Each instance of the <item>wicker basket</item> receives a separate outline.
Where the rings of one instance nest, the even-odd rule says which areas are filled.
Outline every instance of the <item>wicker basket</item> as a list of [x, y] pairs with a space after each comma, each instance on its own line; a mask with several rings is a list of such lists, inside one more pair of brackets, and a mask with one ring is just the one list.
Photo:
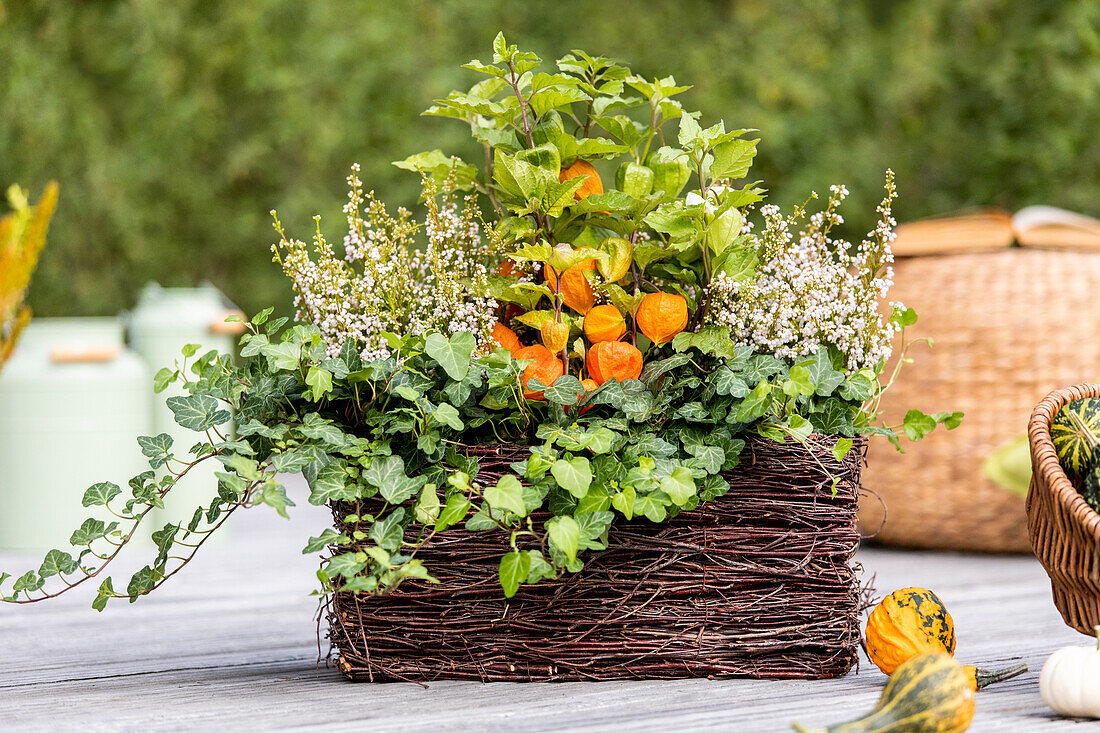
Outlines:
[[[750, 439], [726, 495], [663, 524], [617, 521], [610, 528], [608, 550], [590, 555], [582, 572], [521, 588], [512, 599], [505, 599], [497, 579], [497, 565], [507, 543], [500, 532], [450, 532], [442, 535], [417, 553], [440, 583], [408, 582], [386, 597], [337, 591], [329, 606], [332, 661], [354, 680], [597, 680], [745, 676], [764, 678], [823, 678], [846, 674], [856, 661], [863, 596], [851, 560], [857, 547], [856, 504], [863, 453], [862, 443], [838, 465], [828, 449], [836, 440], [822, 437], [811, 452], [802, 446]], [[481, 447], [479, 482], [493, 481], [530, 452], [518, 444]], [[333, 507], [339, 529], [353, 528], [343, 520], [354, 507], [338, 504]], [[842, 478], [834, 496], [824, 466]]]
[[1067, 402], [1084, 397], [1100, 397], [1100, 384], [1084, 384], [1053, 392], [1040, 402], [1033, 412], [1029, 427], [1029, 438], [1033, 469], [1032, 480], [1026, 503], [1028, 532], [1034, 552], [1051, 578], [1053, 599], [1066, 624], [1088, 635], [1094, 635], [1094, 628], [1100, 624], [1100, 516], [1089, 507], [1065, 474], [1057, 458], [1050, 434], [1052, 418]]
[[898, 258], [892, 296], [916, 310], [921, 320], [905, 336], [933, 338], [932, 350], [917, 344], [910, 353], [916, 362], [903, 368], [901, 377], [884, 399], [887, 420], [898, 422], [906, 409], [916, 407], [926, 411], [961, 410], [967, 414], [961, 426], [952, 432], [939, 430], [900, 454], [883, 441], [873, 445], [863, 482], [869, 493], [861, 502], [860, 526], [867, 535], [880, 530], [876, 538], [883, 543], [924, 548], [982, 551], [1028, 551], [1023, 498], [991, 482], [983, 475], [982, 464], [996, 448], [1025, 435], [1028, 417], [1034, 404], [1056, 386], [1094, 380], [1100, 373], [1100, 308], [1096, 308], [1096, 294], [1100, 289], [1100, 252], [1016, 248]]

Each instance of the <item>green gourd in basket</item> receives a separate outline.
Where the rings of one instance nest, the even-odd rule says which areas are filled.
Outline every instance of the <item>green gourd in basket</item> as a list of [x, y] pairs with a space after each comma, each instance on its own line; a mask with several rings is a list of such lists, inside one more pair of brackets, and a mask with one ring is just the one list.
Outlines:
[[1061, 465], [1087, 502], [1095, 510], [1100, 511], [1100, 398], [1084, 398], [1070, 402], [1057, 412], [1051, 424], [1051, 437]]

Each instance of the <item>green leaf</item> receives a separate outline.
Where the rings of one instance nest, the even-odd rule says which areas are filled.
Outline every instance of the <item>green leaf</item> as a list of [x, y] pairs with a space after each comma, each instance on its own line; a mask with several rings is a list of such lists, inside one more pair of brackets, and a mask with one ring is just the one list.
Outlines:
[[523, 498], [523, 486], [514, 475], [506, 474], [500, 478], [494, 486], [487, 487], [484, 491], [484, 495], [491, 508], [505, 510], [522, 517], [527, 514], [526, 508]]
[[94, 610], [101, 612], [105, 609], [107, 602], [116, 595], [113, 586], [112, 580], [109, 576], [99, 586], [96, 598], [93, 601], [92, 606]]
[[301, 360], [301, 345], [291, 341], [285, 341], [277, 344], [271, 344], [261, 347], [260, 352], [268, 358], [271, 370], [298, 371]]
[[433, 419], [452, 428], [457, 431], [462, 431], [464, 427], [459, 411], [451, 404], [445, 402], [439, 404], [432, 413]]
[[529, 550], [525, 553], [530, 559], [530, 570], [527, 577], [526, 582], [530, 584], [535, 583], [542, 579], [555, 577], [556, 574], [553, 566], [548, 563], [540, 550]]
[[331, 392], [333, 387], [332, 373], [326, 369], [316, 366], [311, 366], [307, 373], [305, 381], [311, 388], [309, 392], [312, 401], [317, 402], [323, 397]]
[[441, 366], [450, 378], [459, 381], [464, 379], [469, 369], [471, 354], [476, 346], [476, 342], [473, 335], [467, 332], [459, 332], [448, 338], [438, 333], [429, 334], [425, 340], [424, 351]]
[[773, 401], [772, 388], [768, 382], [760, 382], [756, 386], [742, 402], [738, 408], [735, 420], [741, 423], [750, 423], [760, 418], [767, 412]]
[[38, 574], [41, 578], [47, 578], [56, 575], [67, 575], [72, 573], [77, 569], [78, 565], [76, 561], [72, 558], [70, 554], [56, 549], [52, 549], [47, 554], [41, 565]]
[[294, 502], [288, 498], [285, 487], [277, 482], [273, 481], [269, 481], [263, 485], [259, 491], [254, 493], [252, 497], [253, 504], [261, 504], [269, 506], [276, 510], [277, 513], [284, 518], [289, 519], [289, 515], [286, 509], [289, 506], [295, 506]]
[[705, 354], [728, 359], [734, 359], [737, 355], [734, 342], [730, 336], [728, 327], [708, 326], [695, 333], [683, 331], [676, 335], [673, 340], [673, 349], [678, 352], [684, 352], [691, 348], [695, 348]]
[[716, 393], [719, 395], [728, 395], [738, 398], [742, 398], [748, 395], [751, 390], [745, 381], [738, 374], [738, 373], [727, 365], [724, 365], [716, 369], [712, 378]]
[[850, 438], [840, 438], [831, 450], [832, 453], [835, 459], [838, 463], [842, 462], [853, 446], [853, 440]]
[[570, 406], [576, 403], [579, 395], [584, 393], [584, 388], [579, 379], [571, 375], [565, 375], [555, 380], [552, 386], [548, 386], [542, 392], [543, 396], [549, 401], [556, 404]]
[[826, 397], [830, 395], [845, 382], [845, 375], [834, 368], [827, 348], [821, 347], [817, 351], [813, 360], [803, 363], [808, 370], [810, 378], [814, 386], [816, 394], [822, 397]]
[[785, 394], [791, 397], [814, 395], [815, 387], [810, 371], [804, 366], [795, 366], [791, 370], [786, 381], [782, 385], [782, 389]]
[[501, 558], [499, 569], [499, 576], [501, 585], [507, 598], [513, 597], [517, 591], [520, 584], [526, 581], [531, 569], [531, 558], [526, 552], [511, 551]]
[[385, 519], [374, 523], [368, 533], [369, 538], [382, 548], [392, 552], [399, 549], [403, 541], [403, 529], [401, 523], [404, 518], [405, 512], [404, 508], [398, 507], [391, 512]]
[[113, 483], [109, 482], [103, 482], [95, 484], [87, 489], [82, 500], [82, 505], [85, 507], [100, 505], [105, 506], [122, 492], [120, 487]]
[[192, 343], [191, 344], [187, 344], [182, 347], [181, 352], [183, 356], [189, 358], [195, 355], [201, 347], [201, 345]]
[[910, 409], [905, 415], [902, 426], [904, 432], [910, 441], [920, 441], [924, 436], [933, 431], [937, 423], [934, 418], [917, 409]]
[[331, 501], [348, 501], [356, 498], [357, 494], [354, 484], [350, 484], [345, 462], [341, 459], [335, 459], [328, 463], [319, 470], [314, 480], [310, 483], [311, 493], [308, 500], [310, 504], [321, 506]]
[[228, 411], [219, 409], [218, 400], [207, 395], [187, 395], [170, 397], [166, 401], [166, 405], [174, 414], [176, 422], [183, 427], [200, 433], [229, 421], [231, 417]]
[[712, 151], [713, 158], [710, 168], [710, 174], [713, 179], [730, 178], [744, 178], [748, 173], [756, 153], [756, 148], [759, 140], [732, 139], [717, 145]]
[[588, 459], [582, 456], [578, 456], [567, 459], [563, 458], [555, 461], [550, 470], [558, 485], [579, 499], [586, 495], [593, 479], [593, 473]]
[[622, 514], [628, 520], [633, 519], [636, 496], [636, 492], [634, 487], [628, 486], [612, 497], [612, 506]]
[[468, 499], [464, 496], [460, 494], [451, 494], [447, 499], [445, 504], [439, 515], [434, 528], [437, 531], [441, 531], [464, 520], [471, 505]]
[[636, 516], [641, 515], [647, 517], [651, 522], [659, 523], [664, 522], [667, 517], [667, 509], [666, 505], [659, 496], [654, 494], [644, 494], [637, 497], [634, 503], [634, 512]]
[[424, 486], [421, 492], [415, 507], [415, 519], [425, 525], [431, 524], [437, 521], [440, 513], [441, 505], [437, 492], [437, 488], [435, 484], [428, 483]]
[[683, 506], [688, 500], [696, 495], [696, 487], [690, 470], [683, 467], [678, 467], [668, 476], [661, 480], [660, 487], [672, 500], [678, 506]]
[[560, 551], [571, 561], [576, 560], [580, 535], [580, 529], [575, 519], [569, 516], [556, 516], [545, 522], [545, 526], [551, 546]]
[[76, 547], [80, 547], [88, 545], [94, 541], [105, 536], [107, 529], [106, 525], [103, 521], [92, 518], [88, 518], [83, 523], [80, 528], [74, 531], [70, 538], [70, 544]]
[[156, 469], [166, 464], [171, 457], [171, 450], [173, 443], [173, 438], [166, 433], [162, 433], [155, 436], [141, 436], [136, 439], [141, 449], [143, 454], [150, 459], [149, 463], [152, 468]]
[[154, 391], [158, 394], [162, 392], [178, 378], [179, 372], [166, 367], [159, 369], [154, 378]]
[[944, 412], [936, 413], [931, 416], [938, 424], [943, 424], [947, 430], [952, 430], [958, 427], [964, 417], [964, 413], [959, 410], [954, 412]]
[[311, 554], [320, 552], [330, 545], [336, 545], [345, 544], [351, 540], [344, 534], [338, 532], [331, 528], [327, 528], [319, 536], [311, 537], [309, 541], [303, 550], [301, 554]]
[[339, 576], [351, 579], [365, 568], [367, 564], [367, 553], [347, 552], [330, 558], [324, 568], [324, 573], [329, 579]]

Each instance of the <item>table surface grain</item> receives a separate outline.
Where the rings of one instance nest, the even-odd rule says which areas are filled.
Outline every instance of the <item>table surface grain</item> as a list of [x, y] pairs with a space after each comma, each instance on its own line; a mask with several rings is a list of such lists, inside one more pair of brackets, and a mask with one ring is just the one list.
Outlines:
[[[114, 602], [102, 615], [91, 610], [92, 589], [30, 606], [0, 606], [0, 730], [51, 731], [73, 728], [94, 731], [323, 729], [327, 731], [790, 731], [790, 720], [823, 725], [853, 718], [874, 706], [886, 678], [863, 658], [860, 669], [841, 679], [818, 681], [705, 680], [577, 683], [506, 683], [438, 682], [427, 685], [350, 683], [318, 660], [315, 586], [318, 557], [299, 554], [306, 538], [327, 526], [328, 511], [305, 504], [301, 485], [291, 481], [292, 496], [299, 502], [288, 522], [262, 506], [235, 517], [224, 540], [211, 543], [188, 568], [154, 594], [133, 604]], [[1026, 661], [1029, 673], [979, 692], [972, 731], [1096, 731], [1100, 723], [1059, 719], [1042, 703], [1036, 682], [1044, 659], [1059, 646], [1088, 644], [1088, 639], [1065, 626], [1051, 603], [1048, 579], [1034, 558], [911, 552], [866, 548], [857, 557], [880, 594], [912, 585], [934, 588], [957, 621], [958, 659], [985, 667]], [[36, 565], [41, 557], [0, 552], [0, 570], [19, 572]], [[115, 573], [116, 584], [129, 576]]]

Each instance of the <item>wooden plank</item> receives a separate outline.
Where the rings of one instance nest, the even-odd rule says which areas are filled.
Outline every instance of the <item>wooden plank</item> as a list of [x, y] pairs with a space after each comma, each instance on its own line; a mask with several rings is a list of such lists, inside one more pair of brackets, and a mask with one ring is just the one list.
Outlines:
[[[787, 729], [792, 718], [813, 724], [839, 722], [872, 707], [886, 679], [869, 662], [844, 679], [820, 681], [695, 680], [651, 682], [526, 684], [443, 682], [428, 685], [347, 683], [333, 670], [317, 665], [314, 586], [317, 558], [298, 553], [308, 535], [318, 533], [330, 520], [326, 510], [306, 505], [300, 485], [295, 487], [296, 508], [289, 523], [260, 508], [236, 519], [229, 539], [206, 549], [191, 567], [153, 596], [132, 605], [113, 605], [102, 615], [90, 610], [91, 592], [40, 605], [0, 609], [0, 713], [13, 730], [46, 731], [70, 725], [99, 730], [189, 730], [214, 728], [418, 731], [427, 729], [524, 731], [770, 731]], [[1033, 558], [957, 555], [865, 549], [857, 557], [881, 593], [911, 584], [932, 587], [946, 601], [957, 622], [960, 660], [992, 666], [1022, 657], [1031, 667], [1029, 674], [981, 692], [973, 731], [1081, 730], [1075, 722], [1055, 718], [1043, 705], [1037, 691], [1037, 674], [1045, 657], [1058, 646], [1087, 643], [1084, 637], [1064, 626], [1051, 603], [1046, 576]], [[0, 567], [10, 571], [38, 561], [24, 555], [0, 554]]]

